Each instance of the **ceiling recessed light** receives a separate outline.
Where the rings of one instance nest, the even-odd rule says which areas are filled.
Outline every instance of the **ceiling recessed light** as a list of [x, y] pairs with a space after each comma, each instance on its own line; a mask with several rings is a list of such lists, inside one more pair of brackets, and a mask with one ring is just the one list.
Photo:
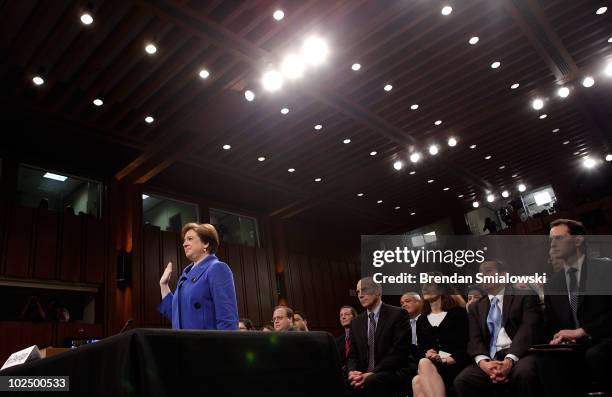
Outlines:
[[286, 108], [283, 108], [280, 110], [281, 114], [285, 115], [289, 113], [289, 109], [285, 107]]
[[502, 64], [498, 61], [493, 62], [490, 66], [492, 67], [490, 68], [496, 69], [500, 67], [501, 65]]
[[322, 129], [322, 125], [320, 124], [318, 124], [314, 126], [315, 131], [316, 130], [320, 130]]
[[361, 197], [365, 194], [363, 193], [358, 193], [357, 196], [359, 197]]
[[410, 215], [413, 216], [417, 214], [415, 212], [411, 212]]
[[146, 116], [144, 120], [146, 123], [150, 124], [154, 122], [154, 117], [150, 116]]
[[93, 17], [88, 13], [83, 13], [80, 18], [81, 22], [85, 25], [91, 25], [93, 22]]
[[587, 156], [587, 157], [584, 158], [583, 163], [584, 167], [590, 169], [596, 166], [597, 164], [596, 160], [593, 159]]
[[399, 210], [401, 207], [400, 206], [396, 206], [395, 209], [395, 210]]
[[612, 38], [611, 36], [608, 40], [608, 43], [612, 43]]
[[510, 88], [514, 90], [515, 89], [517, 89], [520, 85], [519, 83], [515, 83], [511, 85]]
[[254, 100], [255, 98], [255, 94], [254, 92], [250, 90], [246, 90], [244, 93], [245, 99], [250, 102]]
[[544, 104], [542, 99], [539, 98], [535, 98], [537, 99], [533, 100], [532, 105], [533, 109], [537, 110], [541, 110], [543, 108]]
[[485, 158], [485, 160], [488, 160], [492, 158], [492, 156], [491, 155], [487, 155]]
[[403, 165], [404, 164], [400, 161], [395, 161], [393, 164], [393, 168], [398, 171], [402, 169]]
[[434, 123], [434, 125], [438, 126], [442, 124], [442, 120], [436, 120]]
[[283, 11], [279, 9], [280, 10], [276, 10], [273, 14], [273, 18], [277, 21], [279, 21], [283, 19], [285, 15]]
[[288, 172], [291, 173], [295, 172], [295, 169], [294, 168], [290, 168], [289, 167]]
[[351, 141], [351, 139], [347, 139], [349, 138], [343, 140], [344, 145], [345, 144], [349, 144]]
[[570, 142], [571, 141], [567, 140], [563, 142], [563, 145], [566, 145], [570, 143]]
[[42, 176], [45, 178], [63, 182], [67, 180], [68, 178], [65, 176], [48, 172], [47, 172]]
[[448, 187], [446, 187], [442, 189], [444, 190], [442, 191], [447, 191], [451, 188]]
[[523, 184], [519, 184], [518, 187], [518, 191], [520, 192], [524, 192], [526, 190], [526, 186]]
[[607, 7], [603, 6], [605, 7], [601, 7], [596, 10], [596, 15], [600, 15], [604, 14], [607, 10]]
[[461, 198], [465, 197], [464, 196], [463, 194], [460, 194], [456, 197]]
[[471, 37], [468, 42], [469, 42], [470, 45], [474, 45], [478, 43], [479, 41], [479, 37], [475, 36], [473, 37]]
[[387, 84], [384, 86], [384, 90], [387, 92], [391, 91], [393, 87], [391, 84]]
[[98, 107], [103, 105], [103, 100], [99, 98], [95, 98], [93, 101], [93, 104]]
[[559, 132], [560, 129], [558, 128], [556, 128], [551, 131], [554, 133]]
[[150, 43], [145, 46], [145, 50], [148, 54], [152, 55], [156, 53], [157, 52], [157, 48], [154, 44]]
[[505, 165], [500, 165], [502, 166], [499, 166], [500, 171], [501, 170], [505, 169]]
[[149, 198], [150, 196], [146, 194], [142, 194], [142, 199], [145, 200]]
[[372, 151], [371, 153], [370, 151], [370, 156], [374, 156], [378, 154], [377, 153], [376, 151]]
[[377, 200], [378, 205], [379, 204], [383, 203], [383, 200]]
[[584, 78], [582, 83], [584, 87], [588, 88], [593, 86], [595, 82], [593, 78], [589, 76], [588, 76]]
[[358, 63], [354, 63], [351, 67], [352, 70], [355, 71], [356, 71], [360, 70], [361, 66], [362, 65]]
[[509, 197], [509, 192], [506, 190], [505, 190], [501, 193], [502, 197], [507, 198]]
[[605, 161], [610, 162], [612, 161], [612, 154], [607, 154], [605, 158]]
[[296, 79], [302, 76], [306, 67], [304, 60], [300, 57], [293, 54], [288, 54], [283, 60], [281, 64], [281, 73], [289, 79]]
[[609, 62], [608, 62], [604, 70], [604, 74], [609, 77], [612, 77], [612, 61], [611, 61]]
[[445, 16], [447, 16], [451, 14], [453, 10], [451, 6], [444, 6], [441, 10], [441, 14]]
[[453, 147], [457, 145], [457, 141], [456, 138], [452, 137], [450, 139], [449, 137], [447, 144], [448, 142], [448, 146]]
[[512, 178], [517, 178], [518, 176], [518, 174], [514, 174], [513, 173]]
[[32, 78], [33, 83], [38, 86], [39, 86], [45, 83], [43, 78], [39, 76], [36, 76]]
[[420, 154], [417, 152], [410, 154], [410, 161], [414, 163], [417, 163], [420, 159]]
[[199, 77], [202, 79], [207, 79], [210, 75], [209, 71], [205, 69], [201, 69], [199, 72]]
[[557, 93], [559, 97], [564, 98], [568, 97], [570, 92], [569, 88], [567, 87], [562, 87], [558, 89]]
[[225, 150], [227, 150], [231, 149], [231, 145], [227, 144], [226, 144], [221, 147]]
[[429, 153], [432, 155], [437, 155], [439, 153], [439, 149], [438, 149], [437, 145], [431, 145], [429, 148]]
[[304, 43], [301, 50], [303, 58], [310, 64], [315, 65], [321, 64], [325, 60], [327, 56], [329, 51], [326, 43], [321, 38], [315, 37], [309, 37]]
[[416, 110], [420, 107], [419, 106], [418, 104], [414, 104], [410, 106], [411, 110]]
[[581, 154], [580, 151], [577, 151], [572, 154], [574, 155], [580, 155]]
[[488, 196], [487, 194], [487, 202], [491, 202], [490, 203], [494, 201], [495, 201], [495, 196], [493, 194], [489, 194]]
[[261, 156], [256, 159], [260, 162], [262, 162], [266, 160], [266, 158], [262, 156]]
[[434, 182], [434, 179], [430, 179], [426, 182], [430, 184]]
[[271, 92], [277, 91], [281, 89], [284, 83], [284, 80], [282, 76], [278, 71], [274, 70], [269, 70], [263, 74], [261, 82], [264, 88], [265, 89]]
[[545, 119], [547, 116], [547, 114], [543, 114], [539, 116], [539, 119]]
[[416, 171], [413, 170], [412, 172], [411, 170], [409, 174], [412, 175], [416, 174]]
[[477, 201], [474, 201], [472, 204], [472, 205], [474, 208], [478, 208], [480, 205], [481, 204]]
[[322, 180], [322, 178], [318, 177], [319, 178], [315, 178], [314, 181], [317, 182], [321, 182]]
[[469, 148], [472, 149], [474, 149], [478, 146], [474, 144], [472, 146], [471, 144]]

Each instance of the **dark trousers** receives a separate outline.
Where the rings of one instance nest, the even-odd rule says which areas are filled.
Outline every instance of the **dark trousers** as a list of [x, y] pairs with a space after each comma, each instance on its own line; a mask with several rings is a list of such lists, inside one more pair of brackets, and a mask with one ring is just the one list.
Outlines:
[[597, 391], [605, 391], [612, 396], [612, 350], [612, 339], [606, 338], [590, 346], [583, 351], [571, 352], [546, 352], [538, 353], [537, 360], [537, 366], [543, 385], [545, 395], [559, 397], [583, 395], [591, 386], [591, 382], [596, 383]]
[[474, 363], [466, 367], [454, 380], [454, 386], [455, 392], [458, 397], [471, 397], [478, 396], [489, 397], [497, 389], [509, 388], [515, 396], [539, 397], [541, 395], [538, 376], [536, 366], [536, 357], [533, 355], [527, 355], [520, 359], [511, 370], [509, 376], [509, 382], [506, 384], [494, 384], [482, 369], [481, 369]]

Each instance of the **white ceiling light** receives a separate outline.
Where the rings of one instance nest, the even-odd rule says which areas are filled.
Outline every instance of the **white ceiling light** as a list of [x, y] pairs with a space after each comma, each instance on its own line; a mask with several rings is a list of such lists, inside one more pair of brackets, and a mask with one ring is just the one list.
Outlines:
[[519, 83], [516, 83], [512, 84], [510, 88], [514, 90], [515, 89], [517, 89], [520, 85]]
[[547, 114], [543, 114], [539, 116], [539, 119], [545, 119], [547, 116]]
[[509, 192], [506, 190], [505, 190], [501, 193], [502, 197], [507, 198], [509, 197]]
[[584, 87], [588, 88], [593, 86], [595, 82], [593, 78], [589, 76], [588, 76], [584, 78], [582, 83]]
[[378, 154], [377, 153], [376, 151], [372, 151], [371, 153], [370, 151], [370, 156], [374, 156]]
[[606, 163], [607, 162], [611, 162], [612, 160], [612, 154], [607, 154], [605, 158]]
[[210, 73], [205, 69], [201, 69], [199, 72], [199, 77], [203, 79], [207, 79], [210, 75]]
[[231, 149], [231, 145], [227, 144], [226, 144], [221, 147], [225, 150], [227, 150]]
[[596, 15], [600, 15], [604, 14], [607, 10], [607, 7], [601, 7], [596, 10]]
[[322, 129], [322, 125], [320, 124], [318, 124], [314, 126], [315, 131], [316, 130], [320, 130]]
[[580, 151], [577, 151], [572, 154], [577, 156], [581, 154]]
[[512, 178], [517, 178], [518, 176], [518, 174], [514, 174], [513, 173]]
[[322, 180], [322, 178], [318, 177], [319, 178], [315, 178], [314, 181], [317, 182], [321, 182]]
[[281, 114], [285, 115], [289, 113], [289, 109], [285, 107], [286, 108], [283, 108], [280, 110]]
[[360, 70], [361, 66], [362, 65], [358, 63], [354, 63], [351, 67], [352, 70], [355, 71], [356, 71]]
[[568, 87], [561, 87], [557, 92], [558, 96], [562, 98], [564, 98], [568, 97], [570, 92]]
[[567, 140], [563, 142], [563, 145], [566, 145], [570, 143], [570, 142], [571, 141]]
[[533, 100], [532, 105], [533, 109], [537, 110], [541, 110], [543, 108], [544, 104], [542, 99], [539, 98], [535, 98], [537, 99]]
[[447, 191], [451, 188], [448, 187], [446, 187], [442, 189], [444, 190], [442, 191]]
[[304, 72], [306, 66], [302, 58], [294, 54], [288, 54], [283, 60], [281, 64], [281, 73], [289, 79], [296, 79], [302, 76]]
[[150, 116], [146, 116], [144, 120], [146, 123], [150, 124], [154, 122], [154, 117]]
[[463, 198], [464, 195], [462, 194], [460, 194], [456, 197], [461, 198]]
[[448, 146], [453, 147], [457, 145], [457, 141], [456, 138], [452, 137], [448, 139]]
[[430, 184], [434, 182], [434, 179], [430, 179], [426, 182]]
[[39, 86], [43, 84], [44, 84], [44, 79], [41, 77], [37, 75], [38, 76], [33, 77], [32, 80], [35, 85]]
[[359, 197], [361, 197], [365, 194], [363, 193], [358, 193], [357, 196]]
[[377, 200], [378, 205], [379, 204], [383, 203], [383, 200]]
[[48, 172], [47, 172], [42, 176], [45, 178], [63, 182], [67, 180], [68, 178], [65, 176]]
[[472, 149], [474, 149], [478, 146], [474, 144], [472, 146], [471, 144], [469, 148]]
[[417, 152], [410, 154], [410, 161], [414, 163], [417, 163], [420, 159], [420, 154]]
[[345, 144], [349, 144], [351, 141], [351, 139], [347, 139], [349, 138], [343, 140], [344, 145]]
[[246, 90], [244, 93], [245, 99], [250, 102], [251, 100], [252, 102], [255, 98], [255, 94], [254, 92], [250, 90]]
[[500, 67], [501, 65], [502, 64], [498, 61], [493, 62], [491, 65], [490, 65], [492, 69], [496, 69]]
[[609, 61], [604, 70], [604, 74], [609, 77], [612, 77], [612, 61]]
[[400, 161], [395, 161], [393, 164], [394, 169], [399, 171], [400, 170], [402, 169], [403, 165], [404, 164]]
[[431, 145], [429, 148], [429, 153], [432, 155], [437, 155], [439, 153], [439, 149], [438, 149], [437, 145]]
[[411, 110], [416, 110], [420, 107], [419, 106], [418, 104], [414, 104], [410, 106]]
[[99, 98], [95, 98], [93, 101], [93, 104], [98, 107], [103, 105], [103, 100]]
[[478, 208], [480, 205], [481, 204], [477, 201], [474, 201], [472, 204], [472, 205], [474, 208]]
[[501, 170], [505, 169], [505, 165], [500, 165], [502, 166], [499, 166], [500, 171]]
[[486, 200], [487, 198], [487, 202], [491, 203], [491, 202], [495, 201], [495, 196], [492, 194], [488, 194]]
[[284, 81], [282, 75], [278, 71], [274, 70], [269, 70], [263, 74], [261, 82], [264, 88], [265, 89], [272, 92], [276, 91], [282, 88]]
[[585, 168], [590, 169], [596, 166], [597, 162], [592, 158], [591, 158], [588, 156], [586, 156], [583, 161], [583, 164]]
[[487, 155], [485, 158], [485, 160], [489, 160], [493, 157], [491, 155]]
[[80, 18], [81, 22], [85, 25], [91, 25], [93, 22], [93, 17], [88, 13], [83, 13]]
[[391, 84], [387, 84], [384, 86], [384, 90], [387, 92], [391, 91], [393, 87]]
[[142, 199], [145, 200], [149, 198], [151, 196], [144, 194], [142, 194]]
[[145, 50], [148, 54], [152, 55], [156, 53], [157, 51], [157, 49], [155, 45], [151, 43], [149, 43], [145, 46]]
[[519, 184], [518, 187], [518, 191], [521, 192], [525, 192], [526, 190], [526, 186], [523, 184]]
[[312, 36], [304, 41], [302, 48], [302, 55], [305, 61], [310, 64], [315, 65], [321, 64], [325, 60], [327, 56], [329, 51], [326, 43], [320, 38]]
[[436, 120], [434, 123], [434, 125], [438, 126], [442, 124], [442, 120]]
[[411, 170], [409, 174], [412, 175], [416, 174], [416, 171], [413, 170], [412, 172]]
[[415, 212], [411, 212], [410, 215], [413, 216], [417, 214]]
[[468, 42], [469, 42], [470, 45], [474, 45], [478, 43], [479, 41], [479, 37], [475, 36], [473, 37], [471, 37]]
[[262, 156], [261, 156], [256, 159], [260, 162], [262, 162], [266, 160], [266, 158]]
[[560, 129], [558, 128], [556, 128], [551, 131], [554, 133], [559, 132]]
[[289, 167], [288, 172], [291, 173], [295, 172], [295, 169], [294, 168], [290, 168]]
[[395, 210], [399, 210], [401, 207], [400, 206], [396, 206], [395, 209]]
[[608, 40], [608, 43], [612, 43], [612, 38], [611, 36]]
[[441, 10], [441, 14], [445, 16], [447, 16], [451, 14], [453, 10], [451, 6], [444, 6]]
[[279, 21], [283, 19], [285, 15], [283, 11], [279, 9], [273, 13], [273, 18], [277, 21]]

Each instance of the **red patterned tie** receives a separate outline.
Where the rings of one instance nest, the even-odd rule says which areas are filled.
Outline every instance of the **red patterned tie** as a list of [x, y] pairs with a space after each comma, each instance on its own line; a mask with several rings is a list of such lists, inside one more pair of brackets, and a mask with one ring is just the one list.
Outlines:
[[350, 338], [349, 334], [346, 334], [345, 337], [345, 358], [349, 358], [348, 357], [350, 346]]

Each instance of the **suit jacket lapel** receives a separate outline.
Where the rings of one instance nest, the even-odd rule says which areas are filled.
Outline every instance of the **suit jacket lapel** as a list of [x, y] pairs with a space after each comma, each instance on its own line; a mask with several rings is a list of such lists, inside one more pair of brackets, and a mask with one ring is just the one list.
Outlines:
[[490, 336], [487, 321], [488, 314], [490, 307], [490, 300], [487, 294], [484, 296], [479, 303], [480, 322], [482, 333], [485, 337], [485, 341], [488, 345], [490, 340], [491, 334]]
[[581, 270], [580, 280], [578, 290], [577, 304], [578, 312], [584, 299], [584, 296], [587, 290], [587, 283], [588, 263], [587, 265], [588, 260], [585, 255], [585, 258], [582, 265]]
[[513, 287], [507, 286], [503, 297], [503, 301], [502, 306], [503, 306], [502, 313], [502, 327], [504, 327], [505, 328], [509, 315], [512, 303], [514, 299], [514, 292], [512, 288]]
[[386, 314], [386, 309], [384, 304], [382, 304], [380, 309], [379, 314], [378, 320], [376, 325], [375, 340], [375, 354], [376, 354], [380, 351], [379, 347], [381, 342], [381, 336], [387, 315]]

